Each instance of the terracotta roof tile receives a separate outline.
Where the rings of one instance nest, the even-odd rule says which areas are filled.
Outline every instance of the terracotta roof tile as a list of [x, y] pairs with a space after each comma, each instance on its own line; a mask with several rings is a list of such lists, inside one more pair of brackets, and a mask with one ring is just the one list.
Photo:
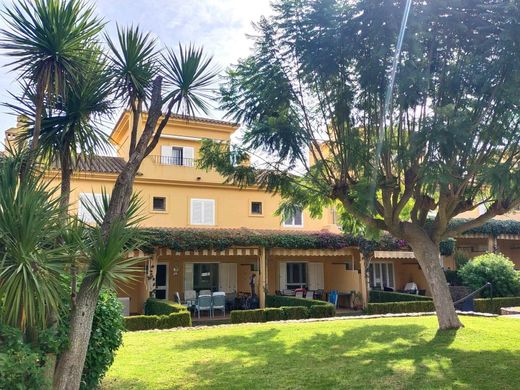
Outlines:
[[[98, 156], [82, 156], [78, 159], [77, 163], [74, 168], [74, 171], [81, 172], [103, 173], [116, 174], [120, 173], [126, 163], [124, 159], [120, 157], [104, 156], [96, 155]], [[52, 165], [52, 169], [59, 169], [61, 164], [56, 163]]]

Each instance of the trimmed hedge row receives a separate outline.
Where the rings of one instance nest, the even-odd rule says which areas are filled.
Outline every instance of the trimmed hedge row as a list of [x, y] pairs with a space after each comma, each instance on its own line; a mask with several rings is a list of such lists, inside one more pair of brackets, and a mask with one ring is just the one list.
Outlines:
[[295, 306], [300, 306], [309, 307], [317, 305], [329, 305], [329, 303], [325, 301], [310, 299], [298, 298], [289, 296], [273, 295], [266, 295], [266, 306], [269, 307]]
[[430, 312], [435, 311], [433, 301], [429, 300], [425, 300], [421, 301], [398, 302], [376, 303], [368, 303], [365, 310], [366, 314], [378, 314], [401, 313]]
[[475, 311], [496, 314], [501, 314], [500, 309], [504, 307], [509, 307], [520, 306], [520, 297], [501, 297], [490, 299], [492, 298], [474, 299], [475, 307]]
[[417, 301], [430, 301], [433, 300], [429, 297], [421, 296], [413, 294], [400, 293], [377, 290], [370, 290], [369, 295], [369, 302], [374, 303], [400, 302]]
[[145, 315], [167, 315], [172, 313], [176, 313], [183, 312], [187, 311], [187, 308], [172, 301], [157, 299], [153, 298], [149, 298], [145, 303], [144, 310]]
[[127, 331], [132, 331], [156, 329], [168, 329], [178, 327], [188, 327], [192, 326], [191, 315], [189, 311], [182, 311], [184, 312], [173, 313], [166, 315], [148, 315], [130, 316], [124, 318], [125, 326]]
[[316, 305], [308, 307], [300, 306], [284, 306], [277, 308], [270, 308], [251, 310], [237, 310], [231, 311], [231, 323], [264, 322], [287, 320], [294, 320], [312, 318], [320, 318], [333, 317], [335, 314], [335, 308], [330, 304], [323, 305]]

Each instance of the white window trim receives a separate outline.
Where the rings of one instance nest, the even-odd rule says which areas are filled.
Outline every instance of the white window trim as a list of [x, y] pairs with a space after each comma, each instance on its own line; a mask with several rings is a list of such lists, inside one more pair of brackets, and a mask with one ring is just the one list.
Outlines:
[[[376, 264], [392, 264], [392, 274], [393, 286], [387, 286], [393, 288], [395, 291], [396, 287], [395, 270], [395, 263], [391, 261], [371, 261], [371, 266], [373, 263], [374, 267]], [[372, 288], [371, 286], [372, 282], [373, 281], [369, 280], [369, 287]], [[381, 288], [385, 287], [381, 285]], [[369, 276], [370, 278], [370, 273]]]
[[[215, 226], [216, 224], [216, 203], [214, 199], [195, 198], [191, 198], [190, 201], [190, 225], [207, 226]], [[198, 223], [193, 221], [193, 202], [195, 201], [208, 201], [212, 203], [213, 204], [212, 215], [212, 219], [213, 223]], [[202, 211], [203, 213], [203, 209], [202, 207]]]
[[[294, 228], [303, 228], [304, 226], [304, 213], [302, 209], [301, 211], [301, 223], [300, 225], [292, 224], [286, 224], [286, 219], [283, 220], [282, 225], [283, 227]], [[294, 215], [293, 218], [294, 220]]]

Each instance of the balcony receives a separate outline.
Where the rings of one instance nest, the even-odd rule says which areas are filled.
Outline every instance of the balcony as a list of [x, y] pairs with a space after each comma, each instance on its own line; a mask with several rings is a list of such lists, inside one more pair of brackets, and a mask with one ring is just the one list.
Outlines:
[[195, 165], [195, 159], [191, 158], [184, 158], [176, 156], [162, 156], [152, 155], [154, 156], [150, 156], [154, 164], [159, 165], [181, 166], [190, 167], [194, 167]]

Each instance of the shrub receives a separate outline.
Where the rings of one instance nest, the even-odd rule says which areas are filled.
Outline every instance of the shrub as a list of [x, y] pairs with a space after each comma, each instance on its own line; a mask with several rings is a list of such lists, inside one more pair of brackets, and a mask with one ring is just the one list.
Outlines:
[[277, 321], [284, 320], [284, 313], [282, 309], [280, 308], [265, 308], [264, 310], [263, 308], [264, 315], [264, 319], [266, 322], [273, 321]]
[[270, 295], [266, 295], [266, 307], [297, 306], [310, 307], [314, 305], [326, 305], [329, 303], [324, 301], [319, 300], [298, 298], [288, 296]]
[[398, 302], [414, 301], [431, 301], [431, 297], [426, 297], [413, 294], [409, 294], [392, 292], [377, 290], [369, 290], [369, 302], [372, 303]]
[[177, 327], [189, 327], [192, 325], [191, 318], [191, 314], [187, 311], [183, 311], [185, 312], [173, 313], [166, 315], [162, 316], [158, 316], [157, 325], [155, 326], [159, 329], [169, 329]]
[[264, 322], [264, 309], [256, 309], [252, 310], [235, 310], [231, 311], [230, 317], [231, 319], [231, 323], [237, 323], [260, 322]]
[[156, 329], [158, 320], [159, 320], [159, 316], [138, 315], [139, 316], [130, 316], [124, 318], [125, 327], [127, 331], [134, 331], [143, 330]]
[[149, 298], [145, 303], [144, 311], [145, 315], [167, 315], [171, 313], [186, 312], [187, 308], [174, 302], [166, 300], [162, 300], [153, 298]]
[[310, 307], [309, 312], [309, 318], [321, 318], [334, 317], [336, 313], [335, 308], [332, 304], [327, 304], [329, 305], [314, 305]]
[[[475, 258], [466, 264], [459, 270], [459, 274], [465, 284], [473, 290], [480, 288], [487, 282], [492, 283], [493, 291], [493, 295], [499, 297], [516, 296], [520, 291], [520, 275], [514, 268], [514, 263], [501, 254], [490, 253], [486, 253]], [[489, 297], [490, 291], [486, 288], [482, 293], [482, 297]]]
[[47, 388], [49, 384], [45, 382], [40, 351], [35, 351], [28, 345], [24, 343], [21, 332], [15, 328], [0, 324], [0, 389], [19, 389], [38, 390], [42, 388]]
[[456, 267], [457, 270], [461, 268], [467, 263], [469, 262], [470, 258], [465, 252], [460, 250], [456, 250], [454, 254], [454, 259]]
[[458, 272], [459, 271], [451, 270], [446, 270], [444, 271], [447, 282], [452, 286], [462, 286], [463, 284], [462, 278], [460, 276]]
[[500, 309], [504, 307], [509, 307], [520, 306], [520, 297], [505, 297], [501, 298], [495, 298], [491, 299], [487, 298], [485, 299], [475, 299], [474, 301], [475, 311], [480, 312], [496, 314], [501, 314]]
[[309, 308], [302, 306], [282, 306], [281, 308], [284, 314], [284, 318], [288, 320], [293, 320], [304, 319], [309, 318]]
[[124, 324], [121, 312], [121, 305], [115, 293], [107, 291], [101, 294], [98, 300], [95, 311], [92, 330], [90, 338], [84, 367], [82, 375], [81, 389], [90, 389], [97, 388], [104, 376], [106, 372], [113, 362], [115, 353], [122, 343], [122, 333], [124, 329]]
[[365, 310], [366, 314], [377, 314], [400, 313], [430, 312], [435, 311], [433, 301], [429, 301], [423, 300], [424, 301], [406, 302], [375, 303], [369, 303]]

